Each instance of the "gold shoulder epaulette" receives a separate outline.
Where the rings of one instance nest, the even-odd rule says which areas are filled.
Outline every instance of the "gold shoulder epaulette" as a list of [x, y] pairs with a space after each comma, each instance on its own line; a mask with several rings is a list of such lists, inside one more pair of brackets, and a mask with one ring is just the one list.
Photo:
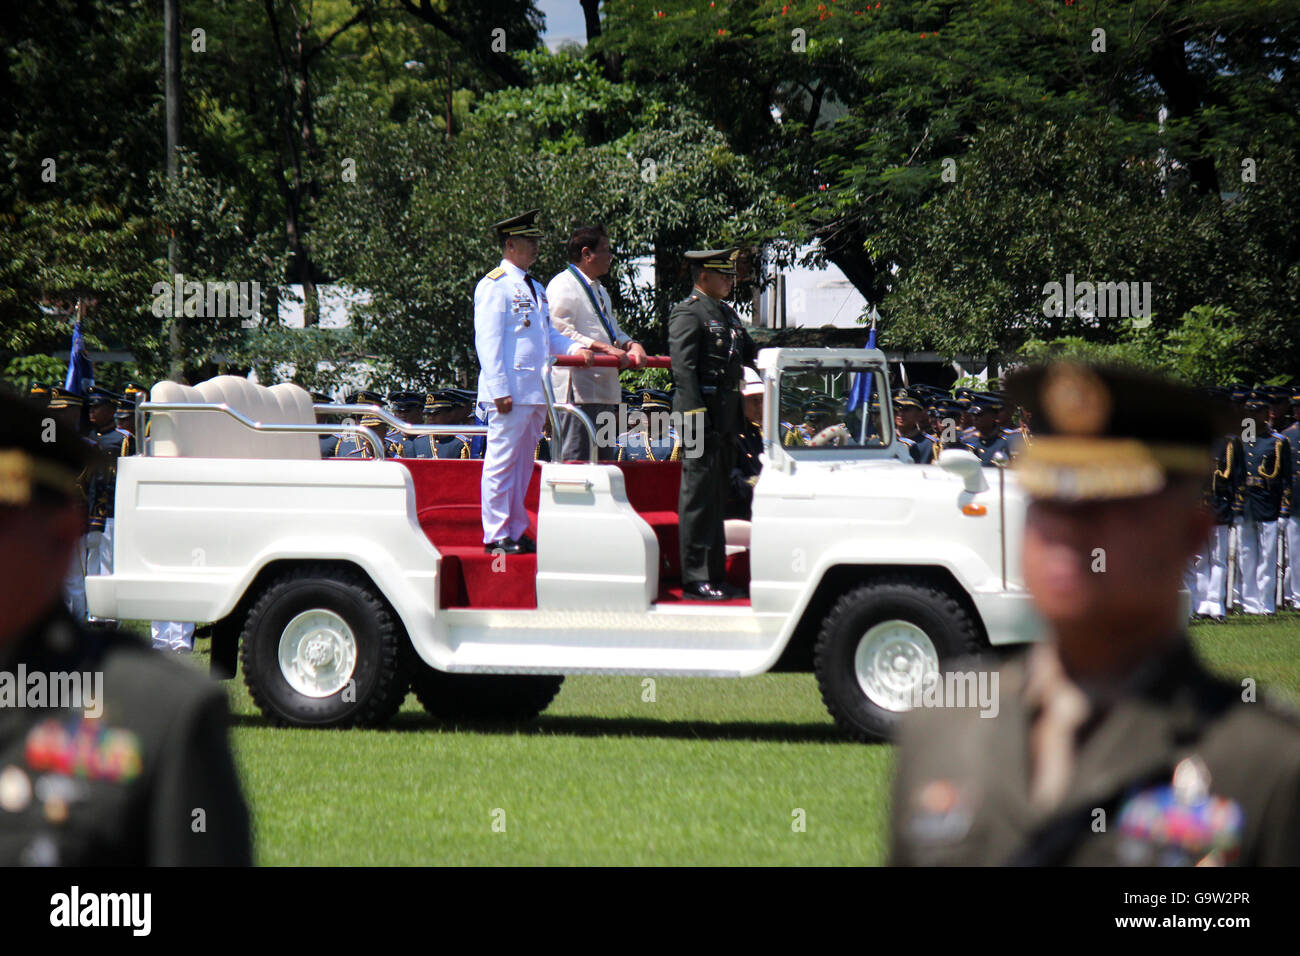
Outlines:
[[489, 272], [486, 277], [495, 281], [505, 275], [505, 271], [502, 267], [498, 267]]

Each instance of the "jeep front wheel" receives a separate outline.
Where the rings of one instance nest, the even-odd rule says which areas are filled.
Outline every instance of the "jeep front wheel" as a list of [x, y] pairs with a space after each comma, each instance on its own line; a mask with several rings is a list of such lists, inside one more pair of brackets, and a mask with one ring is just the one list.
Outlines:
[[839, 727], [856, 740], [892, 739], [902, 715], [910, 709], [928, 674], [938, 675], [950, 660], [980, 651], [978, 631], [968, 610], [948, 592], [914, 575], [899, 575], [864, 584], [840, 598], [825, 619], [814, 652], [814, 668], [824, 702]]
[[243, 628], [240, 657], [250, 694], [262, 713], [275, 724], [308, 727], [378, 726], [388, 720], [400, 706], [407, 688], [400, 652], [403, 635], [387, 606], [374, 592], [367, 579], [354, 570], [327, 566], [305, 566], [289, 571], [271, 583], [252, 606]]

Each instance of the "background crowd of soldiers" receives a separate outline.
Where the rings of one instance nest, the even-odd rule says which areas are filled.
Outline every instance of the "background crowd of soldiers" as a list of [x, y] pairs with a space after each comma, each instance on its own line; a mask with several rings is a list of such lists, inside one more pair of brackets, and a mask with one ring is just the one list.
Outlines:
[[[1216, 520], [1216, 529], [1186, 576], [1194, 616], [1220, 620], [1234, 607], [1248, 614], [1272, 614], [1280, 607], [1300, 608], [1300, 519], [1291, 517], [1292, 503], [1300, 499], [1300, 388], [1231, 386], [1205, 390], [1233, 408], [1241, 429], [1221, 437], [1215, 447], [1216, 460], [1206, 483], [1206, 501]], [[989, 468], [1011, 461], [1033, 438], [1028, 415], [997, 392], [910, 384], [893, 393], [895, 432], [916, 464], [934, 464], [946, 448], [969, 451]], [[132, 382], [119, 394], [94, 386], [85, 399], [57, 387], [33, 386], [30, 396], [67, 424], [90, 422], [85, 440], [100, 449], [104, 466], [81, 480], [87, 503], [87, 529], [82, 557], [69, 571], [66, 588], [70, 610], [85, 620], [84, 575], [111, 574], [116, 459], [136, 452], [134, 404], [147, 390]], [[671, 395], [664, 390], [622, 390], [628, 428], [618, 435], [617, 461], [679, 461], [683, 453], [681, 437], [670, 422]], [[823, 392], [794, 389], [784, 392], [779, 426], [783, 446], [838, 443], [851, 434], [845, 400]], [[475, 426], [475, 392], [444, 387], [428, 393], [352, 391], [346, 402], [379, 406], [408, 424]], [[750, 369], [744, 388], [747, 423], [740, 436], [730, 485], [728, 517], [748, 518], [753, 487], [761, 468], [761, 383]], [[389, 457], [481, 460], [485, 448], [482, 434], [408, 435], [365, 413], [357, 421], [377, 431]], [[372, 453], [360, 436], [348, 433], [321, 436], [320, 447], [323, 458], [363, 458]], [[879, 437], [879, 397], [869, 400], [869, 437]], [[537, 460], [550, 461], [549, 427], [534, 452]], [[312, 393], [317, 404], [332, 404], [330, 395]]]

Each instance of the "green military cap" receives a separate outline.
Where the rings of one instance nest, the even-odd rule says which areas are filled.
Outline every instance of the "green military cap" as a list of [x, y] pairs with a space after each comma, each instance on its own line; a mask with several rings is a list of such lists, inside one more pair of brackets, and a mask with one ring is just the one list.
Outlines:
[[1222, 403], [1199, 392], [1167, 380], [1124, 369], [1065, 362], [1019, 370], [1007, 379], [1009, 397], [1031, 413], [1036, 435], [1015, 464], [1022, 484], [1034, 497], [1065, 501], [1113, 499], [1142, 496], [1163, 490], [1172, 476], [1198, 477], [1206, 472], [1213, 440], [1228, 430], [1230, 419]]
[[543, 231], [535, 224], [541, 210], [533, 209], [519, 215], [499, 221], [493, 227], [499, 237], [503, 239], [514, 236], [531, 237], [540, 237], [544, 235]]
[[739, 254], [739, 250], [733, 246], [732, 248], [695, 251], [686, 252], [684, 258], [693, 265], [697, 265], [727, 275], [736, 275], [736, 260]]
[[314, 403], [319, 404], [332, 404], [333, 400], [330, 396], [324, 393], [316, 391], [309, 392]]

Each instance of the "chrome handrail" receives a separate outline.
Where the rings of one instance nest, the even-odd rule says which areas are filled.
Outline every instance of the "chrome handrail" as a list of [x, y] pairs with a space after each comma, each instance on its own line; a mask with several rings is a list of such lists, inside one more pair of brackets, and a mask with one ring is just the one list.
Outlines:
[[[352, 434], [356, 434], [367, 442], [376, 459], [385, 459], [382, 442], [369, 427], [358, 425], [328, 424], [282, 424], [254, 421], [225, 403], [143, 402], [137, 405], [138, 421], [143, 421], [144, 413], [163, 412], [216, 411], [228, 415], [245, 427], [258, 432], [271, 433]], [[152, 436], [145, 436], [142, 429], [141, 454], [145, 457], [151, 457]], [[368, 410], [374, 406], [356, 406], [356, 408]]]
[[594, 427], [587, 413], [571, 403], [560, 403], [556, 402], [550, 373], [558, 356], [552, 355], [548, 357], [546, 370], [542, 376], [542, 380], [547, 401], [547, 412], [551, 425], [553, 449], [553, 459], [555, 455], [555, 444], [561, 440], [555, 413], [556, 409], [575, 415], [586, 430], [589, 441], [589, 463], [598, 464], [598, 452]]
[[406, 434], [421, 435], [486, 435], [487, 427], [483, 425], [418, 425], [401, 420], [387, 410], [375, 405], [361, 404], [330, 404], [320, 403], [312, 405], [315, 411], [335, 414], [368, 414], [381, 420], [393, 428]]

